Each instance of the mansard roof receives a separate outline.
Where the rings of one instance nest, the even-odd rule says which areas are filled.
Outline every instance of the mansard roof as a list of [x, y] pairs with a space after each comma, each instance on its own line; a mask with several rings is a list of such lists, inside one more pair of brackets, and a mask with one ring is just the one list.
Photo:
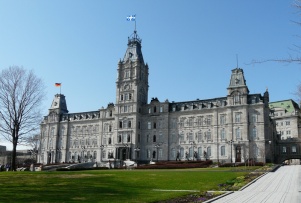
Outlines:
[[[181, 106], [183, 108], [185, 108], [181, 110], [192, 109], [201, 109], [217, 107], [223, 107], [228, 106], [227, 99], [227, 97], [220, 97], [216, 98], [200, 100], [199, 99], [191, 101], [175, 102], [170, 103], [170, 111], [173, 111], [173, 107], [177, 107], [176, 111], [177, 110], [180, 110]], [[248, 104], [252, 104], [261, 103], [263, 100], [263, 98], [261, 94], [249, 94], [248, 97]]]
[[286, 100], [271, 102], [269, 103], [269, 107], [270, 109], [281, 108], [285, 110], [286, 112], [291, 113], [295, 112], [295, 110], [299, 110], [299, 107], [297, 103], [291, 99], [287, 100]]
[[59, 110], [60, 113], [68, 113], [67, 106], [66, 102], [65, 97], [63, 94], [56, 94], [54, 98], [51, 106], [49, 110]]
[[236, 68], [232, 70], [232, 72], [230, 81], [229, 88], [242, 87], [246, 87], [246, 81], [244, 77], [244, 74], [243, 69], [239, 68]]
[[124, 57], [123, 61], [125, 62], [129, 60], [134, 61], [138, 60], [139, 61], [143, 63], [144, 63], [143, 57], [141, 49], [141, 43], [142, 41], [137, 34], [137, 31], [133, 31], [135, 32], [128, 38], [128, 46], [125, 54]]

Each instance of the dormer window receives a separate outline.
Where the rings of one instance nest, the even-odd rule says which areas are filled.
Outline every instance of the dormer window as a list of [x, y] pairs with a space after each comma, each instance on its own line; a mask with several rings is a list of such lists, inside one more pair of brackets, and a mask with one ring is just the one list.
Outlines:
[[234, 94], [234, 99], [233, 97], [234, 101], [234, 104], [240, 104], [241, 102], [240, 94], [239, 93], [235, 93], [237, 94]]

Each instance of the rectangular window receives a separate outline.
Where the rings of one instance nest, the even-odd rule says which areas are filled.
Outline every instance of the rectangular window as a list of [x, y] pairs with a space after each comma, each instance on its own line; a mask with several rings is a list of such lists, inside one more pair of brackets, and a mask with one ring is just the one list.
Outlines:
[[203, 117], [199, 116], [197, 121], [198, 125], [198, 126], [202, 126], [203, 124]]
[[124, 106], [124, 112], [128, 112], [128, 106]]
[[225, 115], [221, 115], [220, 118], [220, 125], [225, 125], [226, 123], [226, 116]]
[[125, 78], [129, 78], [130, 76], [130, 72], [131, 71], [127, 70], [125, 72]]
[[221, 156], [225, 156], [225, 146], [221, 146]]
[[193, 133], [189, 133], [189, 141], [193, 141]]
[[257, 122], [257, 114], [252, 114], [252, 121], [253, 123]]
[[163, 156], [163, 149], [159, 149], [158, 152], [159, 158], [162, 158]]
[[220, 137], [221, 135], [221, 140], [225, 140], [226, 135], [224, 127], [222, 130], [221, 128], [221, 134]]
[[209, 142], [211, 139], [211, 132], [209, 131], [207, 132], [206, 133], [206, 137]]
[[241, 121], [241, 113], [236, 113], [235, 116], [235, 123], [240, 123]]
[[236, 138], [237, 140], [241, 139], [241, 135], [240, 128], [236, 128], [238, 129], [235, 129]]
[[282, 148], [282, 152], [285, 153], [286, 153], [286, 147], [284, 145]]
[[202, 132], [200, 130], [198, 133], [198, 142], [201, 142], [202, 140]]
[[252, 130], [252, 135], [254, 141], [257, 137], [257, 129], [254, 127]]
[[148, 113], [151, 113], [151, 108], [149, 108], [148, 111]]
[[148, 122], [148, 129], [151, 129], [151, 122]]
[[193, 119], [195, 118], [189, 118], [188, 121], [188, 126], [191, 127], [193, 126]]
[[179, 139], [180, 141], [184, 141], [184, 134], [183, 133], [179, 135]]
[[286, 125], [290, 125], [290, 121], [286, 121]]
[[164, 112], [163, 111], [163, 106], [160, 106], [160, 113]]
[[297, 150], [296, 146], [292, 146], [292, 153], [296, 153], [297, 151]]
[[207, 125], [211, 125], [211, 120], [212, 122], [211, 117], [207, 117], [207, 121], [206, 119], [207, 123]]

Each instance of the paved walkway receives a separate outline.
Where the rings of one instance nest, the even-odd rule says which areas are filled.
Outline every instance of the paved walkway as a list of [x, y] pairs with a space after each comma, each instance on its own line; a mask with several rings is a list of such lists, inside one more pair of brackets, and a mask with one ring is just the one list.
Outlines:
[[224, 197], [213, 202], [216, 203], [264, 203], [301, 203], [301, 165], [290, 165], [281, 167], [275, 172], [271, 172], [267, 174], [248, 187], [241, 191], [238, 191]]

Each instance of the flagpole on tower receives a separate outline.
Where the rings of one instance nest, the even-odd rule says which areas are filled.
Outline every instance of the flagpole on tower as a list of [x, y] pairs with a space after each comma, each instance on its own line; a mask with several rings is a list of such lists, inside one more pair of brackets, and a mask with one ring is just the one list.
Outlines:
[[61, 83], [55, 83], [55, 86], [60, 88], [60, 96], [61, 94]]
[[127, 19], [126, 17], [127, 21], [134, 21], [135, 22], [134, 33], [136, 33], [136, 15], [129, 15], [128, 17], [127, 15]]

